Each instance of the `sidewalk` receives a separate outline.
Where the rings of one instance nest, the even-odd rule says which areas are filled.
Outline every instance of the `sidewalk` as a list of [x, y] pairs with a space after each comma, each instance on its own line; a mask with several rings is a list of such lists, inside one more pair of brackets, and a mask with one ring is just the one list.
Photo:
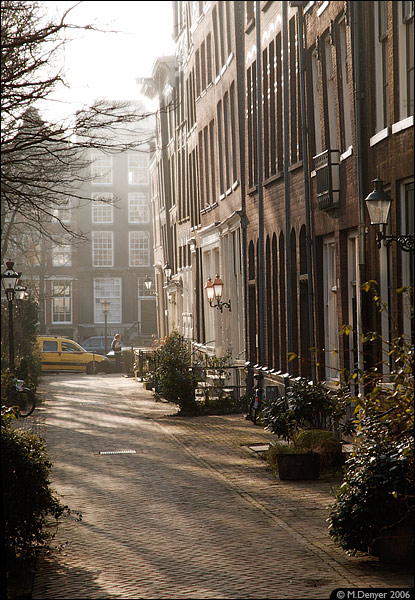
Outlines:
[[65, 518], [59, 526], [52, 554], [40, 558], [33, 584], [33, 599], [78, 598], [224, 599], [261, 598], [329, 598], [331, 591], [340, 587], [358, 588], [393, 587], [402, 589], [413, 586], [413, 576], [405, 570], [387, 568], [371, 557], [349, 557], [332, 543], [328, 535], [326, 520], [339, 479], [329, 478], [304, 482], [282, 482], [274, 476], [252, 446], [267, 443], [275, 438], [240, 415], [178, 418], [174, 406], [153, 400], [152, 394], [134, 380], [117, 375], [85, 376], [51, 375], [43, 379], [42, 390], [45, 400], [33, 419], [22, 421], [24, 428], [32, 423], [46, 440], [53, 465], [53, 485], [72, 509], [82, 511], [82, 522]]

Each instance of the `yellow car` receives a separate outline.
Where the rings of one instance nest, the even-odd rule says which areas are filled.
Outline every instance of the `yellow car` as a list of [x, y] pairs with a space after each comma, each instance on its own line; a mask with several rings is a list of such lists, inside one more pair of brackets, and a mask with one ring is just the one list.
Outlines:
[[41, 365], [42, 371], [81, 371], [90, 374], [100, 372], [111, 373], [111, 362], [105, 357], [98, 354], [88, 352], [77, 343], [67, 338], [60, 336], [42, 335], [37, 337], [37, 343], [40, 354]]

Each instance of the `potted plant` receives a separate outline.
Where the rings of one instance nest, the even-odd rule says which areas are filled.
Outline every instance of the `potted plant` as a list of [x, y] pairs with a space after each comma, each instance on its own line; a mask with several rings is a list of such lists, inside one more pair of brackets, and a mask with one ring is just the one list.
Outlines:
[[329, 391], [321, 384], [312, 384], [302, 377], [293, 384], [284, 397], [279, 397], [266, 404], [262, 413], [262, 419], [265, 427], [280, 438], [289, 443], [278, 443], [273, 446], [272, 452], [275, 456], [275, 461], [280, 479], [317, 479], [320, 472], [320, 465], [327, 463], [330, 454], [337, 455], [341, 451], [339, 443], [335, 439], [332, 431], [344, 415], [348, 399], [347, 394]]
[[369, 553], [377, 557], [383, 562], [412, 562], [414, 557], [413, 545], [414, 533], [414, 503], [413, 464], [414, 458], [413, 439], [406, 436], [399, 440], [390, 438], [382, 426], [371, 419], [364, 422], [365, 430], [362, 441], [357, 445], [354, 453], [346, 462], [344, 481], [337, 492], [336, 499], [328, 520], [330, 537], [351, 555], [359, 552]]

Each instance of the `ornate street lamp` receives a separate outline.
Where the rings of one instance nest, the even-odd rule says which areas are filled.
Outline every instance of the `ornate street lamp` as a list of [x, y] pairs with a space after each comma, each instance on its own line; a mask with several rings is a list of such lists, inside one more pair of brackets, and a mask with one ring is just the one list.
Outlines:
[[[217, 274], [214, 281], [209, 277], [205, 285], [205, 289], [207, 294], [207, 298], [210, 306], [216, 308], [222, 312], [224, 308], [228, 308], [228, 310], [231, 310], [231, 299], [227, 302], [222, 302], [221, 300], [223, 293], [223, 281]], [[216, 301], [216, 303], [213, 302]]]
[[[388, 194], [383, 190], [383, 182], [379, 177], [373, 180], [374, 187], [373, 191], [369, 194], [365, 200], [371, 223], [372, 226], [387, 225], [392, 200]], [[376, 237], [378, 248], [380, 248], [382, 240], [386, 246], [390, 246], [393, 240], [397, 242], [401, 250], [408, 252], [414, 252], [414, 235], [388, 235], [383, 231], [378, 231]]]
[[6, 262], [6, 270], [1, 274], [2, 282], [8, 304], [9, 350], [9, 370], [13, 373], [15, 372], [14, 353], [14, 342], [13, 319], [13, 302], [15, 297], [17, 284], [21, 276], [21, 273], [16, 272], [13, 267], [15, 263], [10, 260]]
[[104, 340], [105, 356], [107, 353], [107, 321], [109, 309], [110, 302], [106, 299], [105, 299], [101, 301], [101, 305], [104, 316], [104, 336], [105, 342]]
[[169, 284], [173, 284], [177, 287], [179, 288], [183, 288], [183, 282], [179, 279], [173, 279], [172, 276], [172, 269], [169, 264], [168, 261], [163, 268], [166, 278], [166, 283]]

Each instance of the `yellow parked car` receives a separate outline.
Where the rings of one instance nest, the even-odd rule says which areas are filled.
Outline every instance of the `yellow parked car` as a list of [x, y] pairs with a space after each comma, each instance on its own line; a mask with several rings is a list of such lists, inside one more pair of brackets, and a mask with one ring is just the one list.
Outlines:
[[97, 354], [88, 352], [77, 343], [67, 338], [60, 336], [42, 335], [37, 337], [37, 342], [40, 355], [41, 365], [42, 371], [81, 371], [90, 374], [100, 372], [111, 373], [111, 364], [107, 357]]

